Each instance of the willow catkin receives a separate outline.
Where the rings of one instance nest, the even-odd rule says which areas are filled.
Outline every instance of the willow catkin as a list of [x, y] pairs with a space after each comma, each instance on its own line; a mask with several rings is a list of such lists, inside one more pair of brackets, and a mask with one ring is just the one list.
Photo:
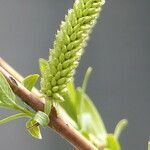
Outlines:
[[74, 74], [75, 70], [78, 65], [81, 56], [85, 47], [91, 31], [98, 17], [101, 10], [102, 5], [104, 4], [104, 0], [76, 0], [74, 4], [73, 9], [69, 10], [67, 15], [65, 17], [65, 21], [62, 21], [61, 25], [60, 26], [60, 30], [58, 31], [57, 32], [53, 47], [50, 51], [50, 55], [47, 66], [41, 80], [41, 89], [44, 94], [48, 97], [53, 99], [54, 100], [63, 100], [62, 94], [66, 91], [66, 87], [67, 83], [71, 80]]

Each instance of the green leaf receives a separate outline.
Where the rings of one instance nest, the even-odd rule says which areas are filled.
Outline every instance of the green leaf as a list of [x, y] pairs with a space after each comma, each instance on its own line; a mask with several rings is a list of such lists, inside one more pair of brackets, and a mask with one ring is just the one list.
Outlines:
[[74, 86], [74, 84], [75, 83], [72, 82], [68, 83], [67, 87], [68, 91], [68, 92], [63, 95], [63, 98], [66, 100], [60, 103], [60, 104], [72, 119], [76, 122], [77, 122], [77, 118], [76, 105], [76, 100], [77, 102], [76, 95], [76, 90]]
[[111, 150], [121, 150], [120, 145], [118, 141], [114, 135], [112, 134], [108, 134], [106, 139], [107, 143], [107, 146], [106, 147]]
[[81, 110], [83, 111], [79, 111], [78, 116], [79, 121], [78, 121], [80, 124], [81, 130], [86, 131], [87, 131], [95, 136], [100, 139], [104, 139], [104, 137], [105, 137], [107, 133], [103, 122], [102, 119], [95, 106], [88, 96], [84, 93], [83, 92], [81, 88], [78, 88], [77, 91], [78, 98], [76, 99], [80, 100], [83, 95], [83, 103], [82, 108]]
[[7, 81], [3, 75], [2, 74], [1, 72], [0, 74], [0, 99], [1, 103], [7, 104], [11, 105], [9, 104], [14, 104], [15, 103], [15, 99], [16, 99], [15, 95], [11, 89]]
[[27, 116], [25, 113], [19, 113], [8, 117], [1, 120], [0, 119], [0, 124], [6, 123], [13, 120]]
[[26, 127], [31, 136], [32, 136], [38, 139], [42, 139], [41, 130], [40, 132], [40, 127], [38, 126], [36, 121], [32, 119], [30, 120], [26, 123]]
[[118, 139], [123, 129], [127, 126], [128, 122], [126, 119], [121, 119], [123, 120], [119, 121], [115, 129], [114, 134], [117, 139]]
[[40, 58], [39, 61], [39, 65], [41, 74], [43, 75], [45, 72], [47, 64], [48, 66], [48, 61], [42, 58]]
[[25, 78], [24, 78], [23, 82], [22, 82], [25, 87], [30, 91], [32, 90], [32, 89], [35, 85], [39, 77], [39, 75], [37, 74], [32, 74], [34, 75], [30, 75]]

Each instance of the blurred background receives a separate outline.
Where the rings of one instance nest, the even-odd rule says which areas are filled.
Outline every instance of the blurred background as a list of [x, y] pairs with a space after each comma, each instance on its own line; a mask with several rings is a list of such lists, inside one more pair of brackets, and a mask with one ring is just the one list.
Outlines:
[[[122, 133], [120, 141], [124, 150], [142, 150], [147, 149], [147, 144], [150, 134], [150, 72], [150, 0], [106, 0], [106, 3], [96, 26], [92, 34], [87, 48], [75, 76], [76, 80], [76, 85], [81, 85], [84, 74], [88, 66], [92, 66], [94, 70], [89, 82], [88, 93], [93, 100], [101, 114], [107, 128], [108, 132], [113, 132], [116, 124], [120, 119], [125, 118], [129, 120], [128, 128]], [[38, 61], [39, 57], [48, 58], [48, 50], [51, 46], [60, 23], [69, 8], [71, 8], [75, 0], [0, 0], [0, 56], [2, 57], [18, 71], [25, 76], [34, 73], [39, 73]], [[25, 120], [20, 119], [0, 126], [0, 150], [42, 150], [58, 150], [62, 149], [71, 150], [72, 148], [68, 143], [63, 140], [51, 130], [45, 129], [42, 131], [43, 135], [43, 140], [36, 140], [29, 136], [25, 128]], [[0, 114], [9, 114], [8, 111], [1, 109]]]

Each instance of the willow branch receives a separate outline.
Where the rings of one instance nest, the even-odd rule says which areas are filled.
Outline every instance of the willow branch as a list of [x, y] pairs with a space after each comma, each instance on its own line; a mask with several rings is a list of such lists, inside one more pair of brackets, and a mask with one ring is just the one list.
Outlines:
[[[55, 131], [72, 145], [77, 149], [82, 150], [96, 150], [96, 147], [92, 144], [76, 130], [67, 122], [60, 116], [57, 113], [55, 107], [53, 107], [50, 114], [50, 122], [48, 126], [55, 130]], [[44, 103], [34, 94], [32, 93], [23, 86], [18, 82], [22, 80], [22, 77], [4, 61], [0, 58], [0, 72], [4, 75], [8, 82], [15, 94], [19, 96], [21, 99], [35, 110], [37, 111], [39, 110], [43, 111], [44, 107]]]

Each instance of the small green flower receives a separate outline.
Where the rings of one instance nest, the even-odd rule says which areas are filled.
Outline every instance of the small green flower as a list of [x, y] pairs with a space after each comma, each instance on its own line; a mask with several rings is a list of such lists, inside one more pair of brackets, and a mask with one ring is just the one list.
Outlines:
[[42, 74], [41, 87], [42, 92], [49, 98], [56, 100], [62, 101], [63, 99], [62, 94], [66, 91], [66, 87], [67, 83], [71, 80], [74, 74], [75, 70], [78, 65], [81, 56], [85, 47], [90, 34], [91, 30], [96, 22], [96, 20], [98, 17], [101, 10], [102, 5], [104, 4], [104, 0], [76, 0], [72, 9], [68, 11], [68, 15], [65, 16], [65, 21], [61, 22], [60, 30], [57, 32], [55, 41], [54, 42], [53, 49], [50, 50], [50, 56], [46, 66], [46, 68]]

